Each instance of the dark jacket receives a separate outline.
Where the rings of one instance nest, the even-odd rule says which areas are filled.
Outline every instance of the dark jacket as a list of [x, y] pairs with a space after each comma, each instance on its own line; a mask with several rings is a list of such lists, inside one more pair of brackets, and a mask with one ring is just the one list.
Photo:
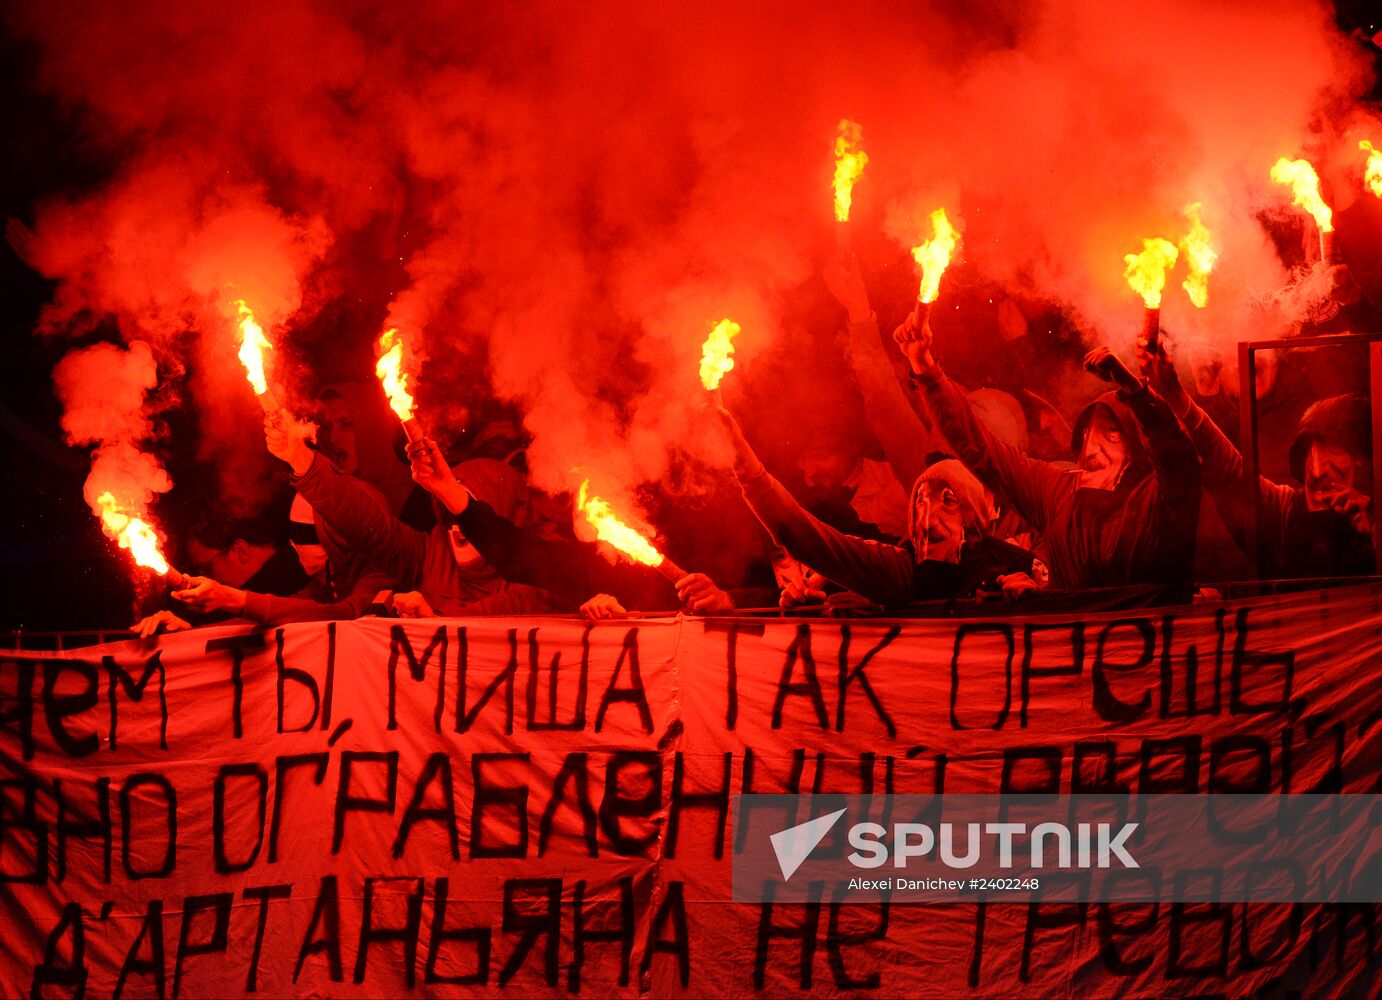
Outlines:
[[510, 584], [490, 565], [464, 567], [456, 562], [444, 525], [439, 524], [427, 533], [407, 526], [380, 508], [373, 492], [357, 480], [341, 472], [325, 456], [317, 455], [307, 473], [294, 479], [294, 486], [349, 547], [359, 551], [369, 563], [395, 580], [399, 589], [419, 591], [438, 615], [449, 616], [545, 613], [554, 610], [550, 596], [530, 586]]
[[[1262, 575], [1269, 578], [1301, 578], [1366, 575], [1376, 572], [1376, 558], [1371, 538], [1359, 535], [1345, 517], [1333, 511], [1309, 512], [1303, 489], [1279, 484], [1259, 475], [1255, 495], [1259, 520], [1258, 533]], [[1247, 552], [1250, 496], [1244, 462], [1240, 452], [1201, 408], [1192, 402], [1183, 422], [1204, 464], [1205, 484], [1234, 540]], [[1305, 421], [1291, 449], [1291, 465], [1302, 470], [1311, 430], [1310, 421]]]
[[648, 611], [680, 608], [674, 587], [655, 569], [645, 566], [611, 562], [603, 557], [594, 543], [552, 536], [536, 528], [522, 527], [498, 514], [490, 505], [473, 496], [459, 515], [446, 515], [445, 520], [455, 523], [490, 565], [510, 582], [533, 585], [561, 598], [569, 610], [601, 592], [616, 597], [625, 608]]
[[1200, 464], [1193, 445], [1166, 404], [1145, 389], [1133, 395], [1107, 393], [1084, 410], [1074, 426], [1076, 448], [1095, 406], [1106, 406], [1122, 427], [1132, 462], [1113, 491], [1079, 488], [1079, 472], [1031, 458], [993, 437], [975, 416], [964, 394], [939, 371], [917, 378], [930, 413], [963, 462], [1005, 503], [1015, 508], [1044, 537], [1054, 588], [1069, 589], [1145, 583], [1188, 583], [1193, 563], [1201, 488]]
[[795, 558], [851, 592], [884, 606], [900, 606], [918, 601], [970, 597], [980, 589], [997, 589], [996, 579], [998, 575], [1033, 572], [1033, 554], [985, 535], [963, 545], [958, 565], [929, 561], [918, 564], [911, 545], [892, 545], [842, 533], [813, 517], [766, 471], [741, 483], [745, 500], [775, 540]]

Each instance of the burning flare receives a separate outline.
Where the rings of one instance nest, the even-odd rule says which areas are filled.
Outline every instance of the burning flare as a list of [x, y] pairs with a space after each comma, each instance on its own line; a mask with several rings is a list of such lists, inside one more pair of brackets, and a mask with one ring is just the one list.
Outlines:
[[153, 570], [161, 575], [167, 575], [171, 568], [159, 550], [159, 541], [155, 532], [145, 521], [122, 510], [113, 495], [108, 490], [97, 498], [104, 530], [109, 537], [117, 541], [122, 549], [129, 550], [136, 564]]
[[263, 353], [265, 349], [272, 349], [272, 345], [267, 341], [262, 328], [255, 319], [253, 312], [244, 300], [237, 300], [235, 304], [240, 317], [241, 342], [238, 356], [246, 371], [247, 378], [257, 396], [264, 396], [269, 392], [265, 374]]
[[1324, 202], [1319, 191], [1319, 179], [1313, 166], [1304, 159], [1290, 160], [1281, 156], [1271, 170], [1272, 182], [1292, 187], [1293, 203], [1304, 208], [1314, 219], [1321, 233], [1333, 232], [1331, 209]]
[[595, 529], [598, 538], [612, 546], [633, 561], [653, 567], [660, 567], [666, 559], [643, 535], [617, 518], [608, 502], [588, 494], [589, 480], [584, 480], [579, 489], [577, 506]]
[[1218, 257], [1211, 244], [1211, 234], [1199, 217], [1201, 203], [1188, 205], [1185, 211], [1190, 223], [1190, 230], [1179, 246], [1184, 253], [1189, 272], [1182, 285], [1196, 308], [1205, 308], [1208, 297], [1208, 277]]
[[402, 369], [403, 342], [396, 328], [390, 328], [381, 335], [380, 346], [383, 352], [376, 363], [376, 375], [380, 380], [391, 407], [395, 413], [405, 424], [415, 417], [414, 400], [408, 389], [409, 377]]
[[1366, 187], [1376, 196], [1382, 199], [1382, 151], [1375, 148], [1371, 142], [1365, 139], [1360, 141], [1359, 148], [1369, 153], [1364, 180]]
[[1145, 307], [1149, 309], [1159, 309], [1167, 271], [1174, 266], [1178, 256], [1178, 251], [1175, 245], [1162, 238], [1143, 238], [1144, 248], [1140, 254], [1125, 254], [1126, 267], [1124, 276], [1130, 287], [1142, 297]]
[[958, 241], [958, 233], [950, 223], [943, 207], [931, 212], [930, 219], [934, 235], [931, 240], [912, 248], [912, 254], [922, 273], [918, 297], [919, 303], [928, 304], [937, 298], [940, 279], [950, 262], [953, 251]]
[[843, 118], [838, 125], [838, 134], [834, 142], [835, 166], [833, 182], [835, 219], [839, 222], [848, 222], [852, 203], [852, 190], [868, 162], [868, 155], [861, 149], [862, 131], [861, 125]]
[[714, 327], [703, 344], [702, 355], [699, 372], [702, 385], [707, 390], [718, 389], [723, 378], [734, 367], [732, 339], [741, 331], [740, 325], [729, 318], [724, 318]]

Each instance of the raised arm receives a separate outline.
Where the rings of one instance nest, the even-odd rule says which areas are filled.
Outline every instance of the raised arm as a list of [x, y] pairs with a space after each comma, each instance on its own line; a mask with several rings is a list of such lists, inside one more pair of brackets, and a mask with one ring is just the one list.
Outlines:
[[929, 411], [945, 439], [968, 468], [1005, 503], [1014, 508], [1035, 528], [1045, 531], [1060, 498], [1073, 488], [1069, 475], [1055, 465], [1032, 459], [991, 435], [974, 413], [968, 399], [943, 373], [931, 350], [933, 337], [927, 321], [918, 322], [914, 312], [898, 327], [893, 336], [909, 362]]
[[862, 275], [853, 257], [849, 256], [826, 265], [823, 275], [827, 285], [846, 313], [849, 357], [858, 387], [862, 395], [869, 427], [882, 447], [894, 474], [904, 486], [909, 487], [926, 468], [928, 455], [947, 446], [933, 428], [914, 410], [906, 392], [899, 383], [880, 337], [877, 318], [870, 306]]
[[369, 562], [391, 576], [403, 587], [415, 587], [424, 561], [426, 535], [394, 518], [378, 501], [376, 494], [357, 480], [341, 472], [330, 461], [307, 447], [303, 425], [293, 423], [290, 418], [270, 416], [265, 421], [266, 439], [270, 452], [289, 464], [293, 471], [293, 485], [327, 524], [341, 535], [347, 547], [365, 554]]
[[845, 534], [823, 523], [801, 507], [767, 471], [752, 450], [734, 418], [722, 405], [718, 409], [735, 450], [735, 472], [748, 505], [778, 545], [825, 577], [858, 594], [882, 604], [903, 604], [912, 600], [913, 557], [907, 550]]

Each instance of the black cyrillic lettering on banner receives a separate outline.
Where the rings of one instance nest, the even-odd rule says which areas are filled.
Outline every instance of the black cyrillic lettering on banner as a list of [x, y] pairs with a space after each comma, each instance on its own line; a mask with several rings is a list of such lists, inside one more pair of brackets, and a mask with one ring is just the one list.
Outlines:
[[[416, 979], [416, 958], [421, 925], [422, 905], [425, 882], [423, 878], [407, 877], [373, 877], [365, 879], [364, 898], [360, 932], [353, 982], [361, 985], [365, 980], [370, 945], [394, 942], [402, 943], [407, 989], [413, 989]], [[403, 927], [375, 927], [376, 885], [412, 882], [416, 887], [406, 895], [406, 916]]]
[[[1148, 714], [1152, 701], [1150, 683], [1135, 702], [1122, 700], [1114, 692], [1109, 680], [1110, 675], [1136, 674], [1150, 666], [1155, 658], [1156, 633], [1151, 621], [1145, 618], [1132, 618], [1109, 622], [1100, 630], [1092, 672], [1093, 708], [1102, 720], [1119, 724], [1127, 723], [1143, 718]], [[1134, 631], [1143, 645], [1133, 663], [1110, 662], [1105, 656], [1106, 644], [1119, 629]]]
[[[213, 787], [213, 850], [215, 869], [218, 874], [228, 874], [246, 871], [255, 863], [263, 846], [267, 808], [268, 776], [266, 771], [257, 763], [223, 764], [218, 771]], [[226, 802], [227, 782], [234, 778], [254, 778], [257, 786], [257, 802], [256, 839], [253, 847], [243, 860], [232, 862], [226, 854]], [[237, 816], [242, 814], [236, 809]]]
[[[1106, 969], [1114, 975], [1122, 977], [1138, 977], [1150, 969], [1156, 957], [1156, 930], [1159, 921], [1160, 903], [1118, 903], [1100, 902], [1095, 905], [1100, 957]], [[1150, 943], [1145, 949], [1133, 947], [1145, 940]]]
[[664, 848], [666, 858], [676, 857], [682, 812], [697, 809], [709, 809], [715, 813], [715, 828], [716, 832], [713, 855], [716, 860], [723, 859], [732, 787], [732, 774], [733, 752], [727, 751], [722, 756], [722, 774], [718, 791], [689, 793], [685, 791], [685, 754], [676, 750], [673, 761], [673, 784], [669, 802], [666, 836]]
[[975, 922], [975, 929], [970, 961], [967, 974], [968, 987], [972, 990], [977, 989], [981, 980], [987, 911], [988, 903], [980, 901], [974, 906]]
[[[446, 927], [446, 916], [449, 894], [449, 878], [441, 878], [435, 881], [435, 900], [423, 983], [465, 986], [488, 984], [492, 932], [488, 926], [471, 927], [452, 929]], [[437, 972], [443, 946], [451, 942], [474, 944], [476, 951], [476, 962], [475, 971], [464, 975], [444, 976]]]
[[[817, 943], [821, 906], [819, 901], [779, 908], [770, 901], [761, 904], [754, 960], [753, 979], [755, 989], [761, 991], [766, 987], [766, 967], [769, 962], [772, 940], [798, 941], [800, 945], [798, 956], [798, 981], [800, 990], [808, 990], [812, 988], [814, 959]], [[800, 922], [795, 925], [773, 923], [773, 915], [780, 908], [791, 914], [801, 914]]]
[[[293, 983], [297, 982], [304, 964], [308, 956], [324, 952], [327, 957], [330, 979], [336, 982], [343, 982], [343, 972], [340, 939], [339, 895], [337, 877], [333, 875], [323, 876], [313, 914], [303, 939], [293, 976]], [[323, 924], [326, 936], [317, 940], [316, 934]]]
[[868, 651], [854, 667], [850, 669], [848, 656], [852, 633], [850, 625], [840, 625], [841, 640], [839, 649], [838, 696], [836, 719], [836, 732], [843, 732], [846, 712], [846, 704], [848, 689], [851, 684], [857, 682], [879, 718], [883, 723], [890, 738], [896, 738], [896, 726], [875, 692], [865, 673], [866, 668], [876, 655], [891, 644], [901, 634], [901, 626], [890, 626], [879, 642]]
[[[227, 892], [207, 895], [192, 896], [184, 899], [173, 983], [173, 1000], [179, 998], [185, 960], [193, 957], [227, 953], [229, 925], [234, 893]], [[191, 930], [196, 917], [209, 910], [213, 913], [212, 931], [208, 939], [200, 943], [191, 943]]]
[[456, 732], [467, 732], [473, 727], [480, 711], [493, 698], [502, 686], [505, 692], [503, 698], [506, 715], [504, 732], [508, 735], [513, 734], [514, 708], [514, 687], [518, 664], [518, 650], [517, 629], [508, 629], [507, 634], [509, 657], [506, 665], [485, 688], [472, 708], [467, 708], [469, 695], [468, 676], [469, 665], [467, 649], [463, 642], [458, 660], [456, 724]]
[[257, 993], [257, 980], [259, 964], [268, 920], [269, 902], [274, 899], [288, 899], [291, 895], [292, 886], [288, 884], [279, 884], [261, 887], [246, 887], [243, 892], [243, 898], [247, 900], [256, 900], [260, 903], [257, 918], [255, 941], [247, 974], [246, 993]]
[[[600, 826], [617, 854], [636, 857], [657, 840], [661, 830], [661, 824], [656, 821], [661, 809], [661, 795], [662, 757], [657, 751], [620, 751], [611, 755], [607, 764], [604, 796], [599, 812]], [[625, 821], [632, 821], [637, 832], [625, 832]]]
[[1195, 794], [1199, 789], [1200, 762], [1202, 739], [1198, 734], [1190, 736], [1144, 740], [1141, 747], [1139, 776], [1137, 790], [1138, 795], [1161, 794]]
[[851, 921], [860, 920], [873, 907], [866, 905], [846, 905], [832, 902], [828, 907], [829, 915], [825, 940], [828, 964], [832, 972], [835, 987], [840, 990], [877, 990], [882, 978], [876, 960], [873, 969], [861, 978], [850, 973], [845, 960], [844, 947], [886, 941], [890, 917], [890, 905], [884, 902], [877, 905], [878, 917], [873, 927], [847, 931], [841, 929], [842, 916]]
[[582, 837], [589, 857], [598, 857], [597, 815], [592, 804], [589, 788], [588, 757], [587, 752], [574, 752], [566, 755], [561, 768], [553, 782], [551, 796], [540, 819], [539, 827], [538, 856], [544, 856], [554, 828], [555, 818], [560, 807], [565, 804], [568, 786], [574, 786], [577, 806], [582, 824]]
[[0, 704], [8, 705], [0, 711], [0, 728], [16, 731], [22, 750], [22, 760], [26, 762], [34, 759], [35, 749], [33, 734], [33, 716], [34, 712], [33, 687], [35, 672], [35, 662], [31, 660], [3, 659], [0, 664], [15, 666], [15, 690], [13, 694], [0, 697]]
[[[49, 877], [49, 827], [47, 822], [39, 819], [37, 811], [38, 791], [36, 776], [31, 774], [24, 777], [0, 779], [0, 884], [45, 884]], [[33, 867], [27, 871], [11, 871], [8, 858], [31, 862]], [[16, 830], [25, 834], [22, 838], [14, 836]]]
[[[1246, 649], [1249, 629], [1247, 608], [1240, 608], [1235, 617], [1235, 638], [1231, 670], [1230, 697], [1230, 713], [1234, 715], [1255, 714], [1286, 714], [1291, 711], [1295, 656], [1294, 652], [1265, 653]], [[1248, 700], [1244, 694], [1249, 678], [1252, 689], [1268, 695], [1264, 701]], [[1274, 682], [1279, 688], [1279, 693], [1272, 697], [1269, 690]]]
[[[1085, 622], [1046, 625], [1025, 624], [1023, 629], [1024, 639], [1024, 653], [1021, 669], [1019, 723], [1021, 729], [1028, 726], [1028, 714], [1031, 698], [1031, 682], [1033, 678], [1078, 677], [1083, 673], [1085, 653]], [[1045, 632], [1068, 632], [1070, 663], [1054, 666], [1034, 666], [1034, 634]]]
[[[951, 664], [950, 718], [952, 729], [963, 730], [984, 728], [998, 730], [1005, 724], [1011, 706], [1013, 663], [1016, 647], [1015, 636], [1012, 626], [999, 623], [967, 623], [957, 626]], [[1006, 644], [1006, 656], [1004, 668], [1004, 681], [1003, 702], [992, 724], [969, 726], [959, 720], [957, 709], [960, 690], [960, 654], [965, 641], [970, 635], [990, 634], [1002, 636]]]
[[[829, 729], [829, 721], [811, 645], [811, 629], [809, 623], [802, 623], [797, 626], [796, 635], [786, 651], [774, 701], [771, 725], [773, 729], [782, 729], [784, 706], [788, 696], [805, 696], [809, 698], [820, 729]], [[795, 683], [793, 677], [798, 661], [802, 664], [803, 680]]]
[[[444, 752], [430, 754], [418, 778], [402, 819], [397, 837], [393, 846], [393, 858], [402, 858], [409, 837], [414, 826], [420, 822], [434, 822], [440, 824], [447, 835], [453, 860], [459, 860], [460, 854], [452, 770], [449, 756]], [[430, 785], [439, 780], [442, 805], [424, 806]]]
[[337, 643], [337, 622], [328, 622], [327, 627], [327, 661], [324, 688], [322, 699], [320, 729], [324, 732], [329, 730], [331, 725], [334, 690], [335, 670]]
[[[275, 633], [277, 689], [277, 733], [310, 731], [317, 722], [321, 708], [321, 695], [316, 679], [307, 671], [287, 666], [284, 654], [284, 628], [278, 628]], [[312, 708], [310, 718], [302, 725], [289, 729], [285, 729], [286, 699], [286, 688], [289, 681], [310, 693]]]
[[[435, 652], [439, 651], [437, 687], [434, 715], [435, 731], [439, 733], [444, 703], [448, 648], [448, 634], [445, 626], [438, 626], [420, 658], [414, 652], [405, 626], [394, 624], [390, 631], [390, 648], [388, 670], [388, 731], [397, 730], [397, 670], [400, 656], [406, 658], [409, 673], [414, 681], [421, 682], [425, 679], [427, 666]], [[464, 683], [463, 672], [460, 683]]]
[[703, 626], [706, 633], [710, 634], [722, 631], [726, 633], [726, 696], [725, 729], [732, 732], [736, 727], [738, 712], [738, 689], [737, 644], [738, 636], [742, 633], [761, 637], [765, 632], [765, 626], [762, 622], [757, 623], [733, 621], [725, 622], [706, 621]]
[[140, 702], [152, 676], [157, 672], [160, 713], [160, 748], [167, 750], [167, 729], [169, 716], [166, 694], [166, 672], [161, 661], [162, 650], [158, 650], [151, 655], [145, 663], [143, 671], [138, 681], [117, 662], [114, 656], [104, 656], [102, 662], [107, 675], [107, 697], [109, 709], [109, 750], [117, 750], [118, 711], [117, 706], [117, 684], [132, 701]]
[[499, 985], [502, 989], [517, 974], [540, 936], [546, 938], [543, 954], [543, 975], [547, 986], [555, 987], [558, 981], [561, 935], [561, 899], [562, 883], [560, 879], [505, 879], [501, 931], [506, 935], [517, 933], [520, 937], [499, 975]]
[[205, 653], [228, 651], [231, 658], [232, 713], [233, 731], [234, 739], [243, 738], [242, 706], [243, 702], [243, 661], [246, 653], [263, 650], [267, 644], [264, 632], [256, 631], [248, 634], [223, 637], [207, 640], [205, 647]]
[[[647, 943], [640, 968], [640, 979], [644, 980], [649, 976], [654, 958], [657, 954], [670, 954], [676, 956], [680, 983], [684, 989], [689, 986], [691, 959], [689, 932], [684, 896], [684, 883], [678, 880], [666, 883], [665, 894], [650, 925]], [[669, 920], [672, 924], [672, 938], [664, 938], [663, 933]], [[643, 992], [650, 992], [645, 982]]]
[[[626, 877], [617, 880], [618, 900], [598, 900], [587, 903], [585, 896], [587, 887], [586, 880], [577, 880], [573, 898], [573, 915], [574, 923], [572, 935], [573, 958], [568, 971], [568, 991], [574, 993], [580, 992], [587, 943], [607, 942], [620, 944], [620, 970], [617, 985], [625, 986], [629, 984], [632, 951], [634, 943], [635, 921], [633, 887], [633, 879]], [[609, 921], [600, 919], [592, 911], [618, 910], [618, 921], [613, 928], [608, 928]], [[604, 930], [587, 929], [587, 921], [605, 926]]]
[[[1020, 981], [1025, 984], [1031, 982], [1032, 958], [1036, 942], [1037, 929], [1084, 928], [1087, 917], [1087, 903], [1052, 903], [1030, 902], [1026, 908], [1026, 918], [1019, 970]], [[1061, 962], [1066, 962], [1076, 946], [1074, 940], [1067, 940], [1057, 945]], [[1043, 885], [1048, 881], [1044, 875], [1041, 880]]]
[[[343, 843], [346, 815], [351, 812], [392, 815], [395, 811], [399, 752], [344, 751], [341, 755], [341, 765], [334, 812], [332, 854], [338, 854]], [[382, 798], [369, 795], [356, 795], [352, 793], [352, 778], [356, 765], [383, 764], [385, 768], [386, 793]]]
[[[652, 716], [642, 679], [639, 661], [638, 628], [630, 628], [625, 636], [620, 653], [611, 675], [609, 683], [600, 701], [595, 720], [595, 731], [602, 731], [606, 713], [612, 704], [625, 703], [634, 705], [637, 710], [641, 726], [646, 733], [653, 732]], [[618, 682], [627, 661], [630, 681], [627, 687], [619, 687]]]
[[[147, 878], [165, 878], [171, 875], [176, 863], [177, 827], [177, 798], [175, 789], [164, 775], [150, 772], [142, 772], [130, 776], [123, 785], [119, 794], [122, 834], [122, 865], [127, 876], [132, 880]], [[162, 861], [154, 869], [136, 870], [133, 864], [135, 838], [132, 834], [134, 819], [134, 791], [145, 786], [161, 790], [164, 801], [163, 826], [165, 837], [165, 843]], [[145, 849], [158, 842], [145, 831], [137, 838], [141, 857], [149, 857], [154, 851]]]
[[586, 725], [590, 647], [589, 638], [594, 623], [587, 625], [582, 633], [578, 678], [574, 686], [575, 702], [570, 722], [562, 722], [557, 720], [561, 651], [554, 652], [551, 657], [544, 701], [545, 718], [539, 718], [538, 709], [539, 677], [541, 670], [538, 636], [539, 628], [531, 628], [528, 633], [528, 657], [529, 669], [526, 693], [527, 730], [532, 731], [582, 731]]
[[1164, 719], [1219, 715], [1222, 709], [1222, 684], [1226, 642], [1226, 610], [1220, 609], [1215, 614], [1216, 645], [1213, 660], [1212, 699], [1206, 704], [1200, 705], [1200, 666], [1204, 661], [1197, 646], [1191, 645], [1184, 650], [1182, 668], [1180, 672], [1184, 686], [1184, 709], [1176, 709], [1175, 679], [1177, 675], [1173, 661], [1173, 645], [1175, 617], [1168, 615], [1162, 617], [1161, 636], [1161, 670], [1159, 714]]
[[[110, 777], [100, 777], [94, 782], [95, 802], [94, 820], [70, 805], [62, 779], [54, 779], [54, 797], [57, 803], [57, 815], [55, 825], [57, 846], [56, 879], [59, 883], [65, 880], [67, 872], [67, 841], [69, 837], [100, 841], [103, 849], [103, 881], [108, 885], [112, 879], [113, 837], [110, 798]], [[75, 818], [67, 818], [70, 810]]]
[[[70, 901], [63, 908], [58, 924], [47, 939], [42, 962], [35, 966], [29, 996], [35, 1000], [51, 994], [44, 987], [60, 987], [76, 999], [84, 996], [89, 974], [85, 961], [84, 919], [80, 904]], [[64, 963], [60, 961], [58, 953], [63, 940], [70, 933], [69, 959]]]
[[[1221, 979], [1227, 976], [1230, 944], [1232, 909], [1217, 903], [1193, 903], [1171, 902], [1170, 909], [1167, 967], [1165, 975], [1170, 980], [1213, 978]], [[1212, 939], [1217, 936], [1217, 943]]]
[[[529, 836], [527, 806], [530, 790], [527, 782], [505, 785], [494, 784], [484, 776], [486, 765], [520, 761], [526, 768], [531, 756], [525, 753], [481, 753], [472, 756], [472, 781], [473, 791], [469, 851], [470, 858], [521, 858], [526, 856]], [[517, 840], [510, 843], [488, 843], [485, 834], [487, 829], [504, 829], [505, 822], [501, 814], [493, 824], [486, 824], [486, 818], [502, 808], [512, 810], [512, 817], [508, 822], [517, 832]]]
[[277, 757], [275, 761], [275, 780], [273, 814], [270, 826], [269, 851], [268, 861], [275, 864], [278, 859], [278, 845], [289, 773], [296, 769], [310, 765], [314, 768], [312, 783], [320, 787], [324, 779], [330, 754], [323, 752]]
[[[154, 899], [149, 902], [138, 932], [122, 964], [111, 999], [116, 1000], [122, 995], [126, 981], [131, 974], [138, 976], [153, 976], [156, 994], [161, 1000], [165, 995], [165, 954], [162, 921], [163, 900]], [[147, 939], [149, 951], [148, 957], [142, 957], [140, 953]]]
[[[94, 663], [77, 660], [49, 660], [44, 663], [42, 697], [45, 720], [56, 745], [63, 752], [72, 757], [86, 756], [99, 750], [100, 740], [94, 728], [81, 736], [72, 735], [63, 720], [94, 708], [99, 700], [99, 685], [97, 669]], [[79, 693], [57, 694], [59, 679], [66, 670], [75, 673], [86, 683]]]
[[[1376, 903], [1332, 903], [1319, 905], [1313, 909], [1313, 929], [1309, 939], [1310, 968], [1317, 968], [1323, 964], [1323, 956], [1332, 940], [1334, 947], [1333, 966], [1336, 972], [1350, 965], [1350, 947], [1355, 939], [1352, 929], [1356, 919], [1361, 928], [1359, 936], [1364, 946], [1351, 958], [1354, 963], [1370, 963], [1376, 960]], [[1330, 921], [1326, 927], [1326, 917]]]

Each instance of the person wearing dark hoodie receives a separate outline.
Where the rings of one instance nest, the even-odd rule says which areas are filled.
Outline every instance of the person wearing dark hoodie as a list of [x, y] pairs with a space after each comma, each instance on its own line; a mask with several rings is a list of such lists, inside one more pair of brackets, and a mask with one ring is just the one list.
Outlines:
[[[308, 578], [307, 585], [290, 597], [227, 585], [207, 576], [192, 577], [187, 587], [173, 592], [172, 597], [198, 612], [223, 612], [267, 626], [295, 622], [349, 620], [360, 617], [380, 591], [393, 590], [396, 582], [386, 574], [371, 567], [360, 551], [353, 549], [298, 494], [291, 505], [289, 541]], [[364, 483], [382, 513], [386, 503], [382, 495]]]
[[435, 497], [443, 509], [443, 520], [475, 546], [476, 550], [508, 580], [538, 586], [580, 606], [581, 612], [589, 618], [617, 617], [635, 608], [641, 611], [674, 611], [684, 606], [697, 613], [712, 614], [732, 610], [735, 605], [729, 594], [703, 573], [690, 573], [672, 585], [655, 568], [607, 560], [593, 543], [556, 537], [518, 524], [501, 513], [453, 473], [436, 441], [426, 437], [408, 445], [414, 480]]
[[[546, 613], [563, 609], [549, 594], [531, 586], [510, 583], [455, 530], [441, 522], [426, 532], [409, 527], [378, 505], [376, 494], [357, 479], [343, 473], [331, 460], [307, 447], [310, 426], [277, 415], [264, 420], [268, 450], [293, 468], [293, 486], [349, 548], [360, 553], [371, 565], [394, 579], [402, 591], [417, 592], [404, 604], [396, 596], [395, 607], [404, 616], [453, 616]], [[518, 511], [526, 488], [519, 473], [502, 463], [479, 459], [464, 463], [457, 471], [469, 489], [511, 516]]]
[[906, 540], [898, 546], [843, 533], [812, 516], [769, 474], [748, 443], [732, 414], [717, 399], [715, 404], [735, 450], [734, 470], [747, 503], [778, 545], [825, 578], [874, 604], [894, 608], [922, 601], [971, 598], [983, 590], [1015, 597], [1040, 589], [1046, 572], [1029, 552], [985, 534], [982, 513], [986, 505], [982, 486], [961, 462], [951, 459], [934, 463], [922, 472], [913, 486], [909, 504]]
[[[1346, 394], [1317, 401], [1304, 411], [1287, 455], [1291, 473], [1302, 486], [1279, 484], [1259, 475], [1255, 493], [1262, 574], [1269, 578], [1304, 578], [1367, 575], [1377, 572], [1374, 530], [1371, 407], [1362, 395]], [[1247, 552], [1250, 496], [1243, 456], [1214, 421], [1187, 393], [1163, 344], [1153, 357], [1145, 340], [1138, 339], [1138, 360], [1142, 373], [1182, 421], [1203, 461], [1206, 485], [1235, 541]]]
[[1192, 443], [1167, 405], [1103, 349], [1090, 353], [1086, 366], [1107, 379], [1109, 370], [1122, 371], [1122, 389], [1101, 396], [1082, 411], [1073, 428], [1071, 448], [1079, 460], [1075, 470], [1028, 457], [995, 438], [977, 418], [964, 394], [946, 378], [932, 352], [933, 336], [928, 322], [914, 312], [895, 330], [894, 339], [906, 356], [930, 414], [962, 461], [1000, 498], [1044, 536], [1053, 587], [1063, 590], [1136, 584], [1187, 584], [1193, 564], [1201, 489], [1200, 463]]

